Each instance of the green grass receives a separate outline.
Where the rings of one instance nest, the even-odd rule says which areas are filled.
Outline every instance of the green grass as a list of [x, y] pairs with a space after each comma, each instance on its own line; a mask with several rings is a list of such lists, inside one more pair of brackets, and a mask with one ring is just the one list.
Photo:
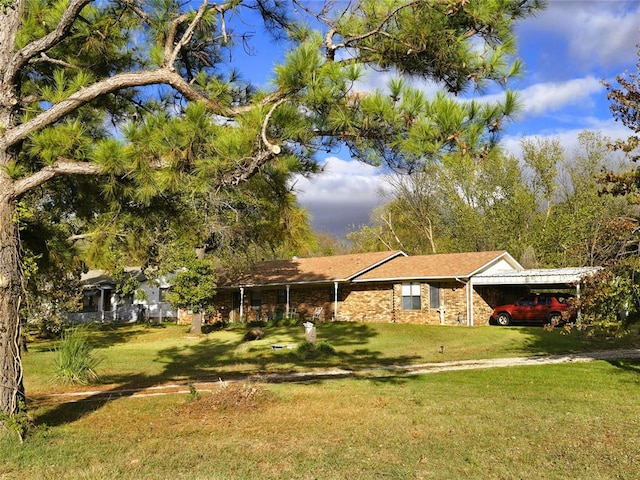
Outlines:
[[[394, 324], [322, 323], [317, 325], [318, 343], [326, 342], [336, 350], [335, 355], [303, 358], [293, 349], [272, 350], [271, 344], [298, 345], [305, 341], [303, 327], [265, 327], [265, 339], [245, 343], [242, 339], [247, 327], [239, 325], [200, 336], [188, 335], [188, 327], [166, 324], [161, 327], [149, 327], [138, 325], [120, 325], [97, 327], [89, 338], [95, 356], [102, 360], [96, 371], [102, 384], [127, 386], [156, 384], [176, 380], [230, 379], [242, 375], [269, 372], [303, 371], [335, 367], [355, 369], [382, 366], [486, 358], [555, 354], [634, 346], [640, 346], [638, 333], [620, 338], [578, 332], [565, 336], [560, 329], [549, 332], [541, 328], [457, 327]], [[27, 392], [34, 395], [68, 388], [64, 385], [52, 383], [55, 373], [55, 342], [33, 340], [29, 352], [23, 357]]]
[[[383, 378], [317, 379], [309, 382], [216, 388], [214, 393], [198, 392], [198, 400], [190, 401], [193, 392], [163, 396], [103, 399], [73, 403], [31, 403], [31, 416], [38, 428], [22, 445], [9, 435], [0, 440], [0, 478], [157, 479], [317, 479], [434, 479], [465, 478], [492, 479], [637, 479], [637, 466], [640, 462], [640, 394], [640, 362], [620, 361], [479, 370]], [[398, 325], [319, 324], [317, 338], [335, 347], [336, 354], [301, 361], [292, 350], [271, 351], [270, 344], [304, 342], [303, 328], [266, 329], [266, 339], [248, 344], [241, 342], [244, 329], [236, 328], [191, 338], [184, 327], [147, 328], [136, 326], [116, 327], [95, 332], [91, 339], [102, 360], [97, 374], [115, 385], [155, 384], [178, 378], [210, 378], [262, 371], [293, 370], [337, 366], [352, 368], [401, 363], [561, 353], [637, 345], [638, 334], [621, 339], [562, 334], [533, 328], [457, 328]], [[53, 368], [48, 366], [54, 344], [33, 342], [24, 359], [28, 395], [33, 396], [64, 388], [51, 382]]]

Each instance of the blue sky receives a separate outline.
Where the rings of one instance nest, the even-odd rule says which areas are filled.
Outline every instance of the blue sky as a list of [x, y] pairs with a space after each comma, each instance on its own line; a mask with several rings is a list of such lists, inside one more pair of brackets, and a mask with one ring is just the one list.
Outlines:
[[[638, 58], [636, 45], [640, 43], [640, 1], [592, 0], [550, 0], [547, 9], [520, 23], [517, 28], [520, 59], [524, 61], [525, 72], [521, 78], [510, 81], [509, 87], [519, 93], [523, 111], [504, 131], [502, 142], [504, 149], [518, 155], [521, 138], [533, 136], [558, 138], [569, 153], [575, 147], [577, 135], [584, 130], [595, 130], [613, 139], [627, 137], [632, 133], [613, 121], [601, 79], [613, 80], [616, 75], [626, 71], [635, 72]], [[380, 202], [381, 171], [350, 160], [347, 151], [343, 149], [326, 158], [325, 173], [309, 181], [300, 178], [295, 185], [300, 203], [311, 212], [314, 229], [340, 236], [367, 222], [372, 208]], [[383, 86], [389, 78], [382, 75], [372, 75], [365, 80], [372, 87]], [[267, 61], [268, 55], [258, 50], [256, 60]], [[268, 49], [274, 46], [262, 45], [258, 48]]]

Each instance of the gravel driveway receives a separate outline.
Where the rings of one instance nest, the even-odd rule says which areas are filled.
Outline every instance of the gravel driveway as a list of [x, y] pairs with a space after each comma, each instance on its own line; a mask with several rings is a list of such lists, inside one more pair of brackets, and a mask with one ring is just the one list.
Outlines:
[[[311, 379], [349, 377], [382, 377], [396, 375], [420, 375], [451, 371], [497, 368], [569, 363], [582, 363], [601, 360], [640, 359], [640, 349], [620, 349], [583, 353], [543, 356], [502, 358], [441, 362], [408, 365], [384, 366], [353, 370], [336, 368], [318, 371], [249, 375], [241, 378], [225, 379], [224, 382], [243, 381], [271, 383], [290, 382], [299, 382]], [[219, 387], [222, 380], [211, 382], [195, 380], [142, 388], [109, 388], [87, 391], [59, 393], [40, 396], [35, 402], [40, 403], [61, 403], [88, 400], [101, 400], [126, 396], [137, 397], [176, 394], [189, 394], [191, 385], [199, 392], [207, 392]]]

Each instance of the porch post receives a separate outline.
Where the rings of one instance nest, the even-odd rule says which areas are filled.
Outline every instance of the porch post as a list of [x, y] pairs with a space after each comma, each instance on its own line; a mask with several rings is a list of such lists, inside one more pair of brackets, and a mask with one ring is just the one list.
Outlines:
[[467, 323], [468, 326], [474, 326], [474, 319], [473, 296], [473, 277], [470, 277], [467, 283], [468, 289], [467, 296], [468, 294], [468, 302], [467, 300], [469, 312]]
[[240, 320], [241, 322], [243, 318], [243, 314], [244, 296], [244, 287], [240, 287], [240, 301], [239, 312]]
[[104, 288], [100, 286], [100, 299], [98, 311], [100, 314], [100, 320], [104, 322], [105, 317], [104, 310]]
[[286, 286], [286, 313], [285, 311], [286, 316], [288, 316], [290, 311], [290, 286], [288, 283]]
[[336, 280], [334, 283], [334, 320], [338, 321], [338, 283]]
[[[576, 298], [579, 305], [580, 295], [580, 281], [578, 281], [576, 285]], [[576, 321], [577, 323], [581, 323], [581, 309], [578, 309]]]

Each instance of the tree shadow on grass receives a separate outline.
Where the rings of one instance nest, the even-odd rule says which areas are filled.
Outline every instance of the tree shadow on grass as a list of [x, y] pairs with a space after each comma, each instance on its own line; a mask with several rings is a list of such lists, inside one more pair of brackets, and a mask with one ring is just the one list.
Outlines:
[[540, 355], [552, 355], [589, 352], [633, 348], [640, 348], [640, 336], [637, 332], [624, 335], [618, 335], [592, 326], [583, 330], [559, 326], [550, 330], [543, 327], [524, 326], [522, 327], [498, 327], [502, 328], [511, 328], [518, 329], [525, 336], [524, 347], [533, 354]]
[[[627, 360], [623, 359], [624, 360], [614, 360], [608, 361], [611, 365], [623, 371], [633, 373], [640, 375], [640, 359]], [[640, 381], [640, 377], [638, 380]]]
[[[165, 325], [148, 325], [125, 323], [108, 323], [104, 324], [95, 324], [79, 325], [80, 328], [86, 328], [89, 342], [93, 348], [106, 348], [120, 344], [126, 343], [142, 334], [148, 329], [164, 329]], [[29, 351], [36, 352], [52, 351], [52, 340], [39, 339], [28, 344]]]
[[[265, 328], [265, 336], [262, 340], [250, 342], [242, 342], [242, 331], [238, 332], [237, 341], [224, 343], [210, 339], [191, 346], [179, 352], [172, 348], [159, 352], [158, 358], [166, 362], [164, 375], [175, 377], [187, 375], [191, 378], [225, 378], [229, 376], [246, 375], [271, 372], [298, 371], [307, 369], [338, 368], [355, 370], [381, 365], [405, 364], [415, 362], [419, 357], [411, 355], [385, 356], [383, 352], [365, 347], [372, 339], [379, 335], [378, 331], [365, 324], [334, 322], [325, 326], [318, 338], [318, 343], [327, 343], [337, 351], [335, 355], [317, 355], [306, 356], [298, 352], [295, 347], [305, 342], [305, 333], [302, 327], [281, 328]], [[277, 343], [284, 348], [274, 350], [271, 346]], [[283, 338], [291, 339], [290, 343], [277, 341]], [[352, 348], [360, 345], [364, 348]]]
[[[30, 397], [28, 406], [32, 411], [35, 407], [39, 413], [32, 419], [36, 425], [59, 426], [76, 421], [98, 410], [105, 405], [119, 398], [124, 398], [134, 395], [137, 391], [154, 386], [156, 382], [142, 374], [138, 374], [129, 377], [127, 384], [123, 384], [108, 388], [102, 388], [98, 385], [87, 385], [85, 389], [86, 394], [80, 393], [67, 395], [61, 394], [57, 397], [42, 396]], [[76, 392], [79, 387], [73, 387]]]
[[[347, 371], [373, 367], [381, 362], [382, 352], [361, 348], [345, 352], [339, 349], [361, 345], [365, 346], [370, 339], [380, 333], [365, 324], [346, 323], [342, 324], [334, 323], [325, 329], [326, 339], [338, 352], [334, 355], [305, 358], [294, 349], [277, 351], [271, 348], [272, 339], [287, 337], [300, 344], [305, 340], [304, 329], [295, 327], [291, 329], [275, 328], [271, 331], [266, 327], [267, 336], [258, 342], [244, 342], [242, 328], [231, 329], [237, 334], [226, 340], [220, 340], [214, 336], [205, 338], [197, 343], [167, 348], [158, 352], [155, 361], [163, 364], [162, 371], [156, 375], [146, 375], [142, 373], [122, 375], [114, 374], [101, 377], [101, 384], [116, 385], [101, 392], [94, 386], [95, 393], [74, 401], [54, 404], [51, 408], [40, 405], [38, 416], [34, 419], [36, 424], [55, 426], [71, 423], [99, 409], [113, 400], [132, 396], [141, 390], [173, 382], [186, 386], [189, 382], [206, 381], [255, 379], [270, 381], [267, 375], [275, 372], [281, 374], [292, 372], [316, 372], [309, 378], [315, 382], [343, 376], [322, 375], [322, 370], [339, 368]], [[413, 362], [417, 357], [402, 355], [395, 358], [384, 357], [384, 364], [404, 364]], [[107, 346], [119, 342], [110, 333], [92, 341], [93, 345]], [[295, 377], [287, 380], [283, 375], [279, 381], [303, 381], [303, 377]], [[46, 402], [45, 398], [36, 399], [36, 404]], [[120, 343], [128, 342], [131, 335]]]

